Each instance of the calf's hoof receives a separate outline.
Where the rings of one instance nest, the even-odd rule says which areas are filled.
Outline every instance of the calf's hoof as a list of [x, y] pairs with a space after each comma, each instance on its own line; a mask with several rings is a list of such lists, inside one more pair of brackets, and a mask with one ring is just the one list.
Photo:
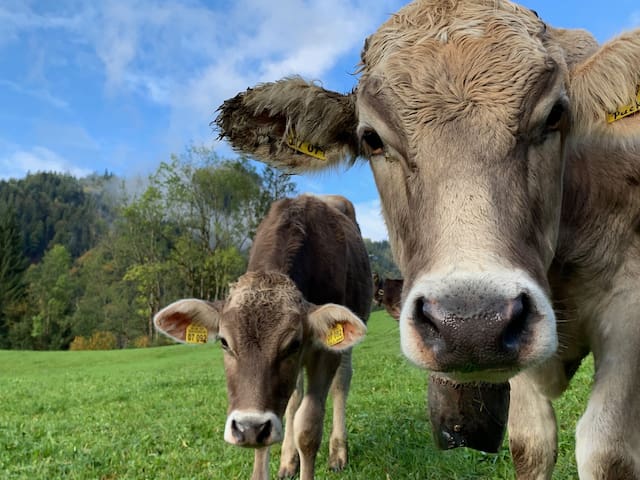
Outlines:
[[278, 473], [278, 479], [287, 479], [295, 477], [298, 471], [299, 467], [299, 462], [296, 456], [295, 459], [281, 464]]
[[343, 440], [339, 439], [331, 439], [330, 444], [329, 466], [331, 470], [336, 471], [340, 471], [344, 469], [347, 463], [348, 452], [347, 442]]

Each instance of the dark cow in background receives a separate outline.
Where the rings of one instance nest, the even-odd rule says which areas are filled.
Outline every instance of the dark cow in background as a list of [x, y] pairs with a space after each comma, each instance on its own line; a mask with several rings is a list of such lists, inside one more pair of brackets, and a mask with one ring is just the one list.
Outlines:
[[366, 158], [373, 169], [394, 256], [404, 278], [400, 331], [403, 351], [411, 361], [453, 382], [511, 382], [508, 433], [518, 479], [551, 478], [557, 450], [556, 423], [551, 400], [562, 394], [584, 356], [593, 351], [596, 372], [588, 406], [576, 429], [576, 457], [581, 479], [640, 479], [640, 114], [640, 41], [640, 30], [628, 32], [602, 46], [586, 31], [557, 29], [546, 24], [535, 12], [506, 0], [416, 0], [392, 16], [365, 43], [358, 87], [345, 96], [295, 77], [259, 85], [223, 103], [216, 122], [220, 132], [236, 149], [291, 172], [315, 171]]
[[403, 283], [403, 279], [395, 279], [379, 277], [378, 273], [374, 273], [373, 277], [374, 287], [374, 299], [378, 306], [383, 306], [389, 315], [396, 320], [399, 320], [401, 309], [401, 298]]
[[[258, 228], [252, 247], [247, 271], [233, 287], [226, 301], [213, 303], [192, 299], [180, 300], [160, 311], [155, 318], [156, 328], [178, 341], [185, 342], [190, 328], [203, 329], [204, 336], [211, 339], [218, 338], [225, 352], [224, 361], [228, 390], [229, 410], [224, 437], [231, 444], [256, 448], [253, 480], [268, 479], [269, 445], [283, 440], [282, 417], [287, 410], [279, 477], [295, 476], [299, 464], [301, 480], [312, 480], [317, 452], [321, 443], [326, 397], [331, 387], [333, 402], [333, 426], [330, 441], [330, 468], [341, 470], [347, 462], [345, 409], [352, 374], [351, 347], [364, 337], [372, 296], [371, 274], [367, 253], [355, 220], [353, 205], [345, 197], [329, 196], [326, 202], [314, 196], [304, 196], [276, 201]], [[303, 368], [307, 374], [308, 386], [303, 394]]]

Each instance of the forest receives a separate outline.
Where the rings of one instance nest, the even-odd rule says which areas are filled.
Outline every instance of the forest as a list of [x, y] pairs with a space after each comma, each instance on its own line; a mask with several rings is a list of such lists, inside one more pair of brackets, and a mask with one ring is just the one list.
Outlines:
[[[173, 155], [146, 179], [120, 178], [108, 172], [79, 178], [66, 174], [43, 172], [28, 174], [25, 178], [0, 181], [0, 349], [60, 350], [105, 349], [143, 347], [164, 343], [153, 330], [152, 317], [159, 309], [178, 298], [195, 297], [210, 300], [224, 298], [231, 282], [244, 272], [253, 233], [274, 200], [299, 193], [293, 179], [269, 167], [258, 168], [246, 158], [223, 159], [207, 147], [190, 147], [182, 155]], [[383, 276], [398, 277], [399, 273], [393, 262], [388, 242], [374, 242], [365, 238], [373, 269]]]

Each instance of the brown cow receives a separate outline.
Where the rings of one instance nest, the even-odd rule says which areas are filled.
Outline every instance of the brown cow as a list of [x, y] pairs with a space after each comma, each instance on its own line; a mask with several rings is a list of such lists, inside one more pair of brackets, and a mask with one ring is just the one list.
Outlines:
[[580, 478], [640, 478], [640, 297], [637, 286], [640, 275], [640, 115], [632, 115], [640, 109], [640, 31], [628, 32], [600, 47], [587, 31], [552, 28], [531, 11], [506, 0], [424, 0], [411, 3], [390, 18], [365, 42], [359, 84], [354, 92], [342, 95], [295, 77], [260, 85], [225, 102], [216, 121], [221, 133], [234, 147], [265, 162], [295, 172], [318, 170], [366, 158], [373, 170], [394, 255], [405, 280], [400, 325], [402, 350], [414, 363], [457, 381], [503, 381], [510, 378], [512, 391], [509, 419], [510, 446], [519, 478], [551, 478], [557, 449], [556, 426], [551, 400], [563, 393], [585, 354], [593, 351], [596, 372], [589, 404], [577, 427], [576, 452]]
[[[352, 373], [350, 348], [364, 337], [372, 295], [371, 277], [368, 256], [355, 219], [353, 204], [343, 197], [330, 196], [327, 203], [315, 197], [303, 195], [294, 199], [276, 201], [259, 227], [251, 249], [248, 270], [233, 287], [226, 301], [213, 303], [191, 299], [177, 301], [159, 312], [154, 320], [157, 329], [179, 341], [186, 342], [189, 328], [205, 327], [204, 337], [219, 339], [225, 352], [224, 361], [228, 389], [229, 409], [224, 436], [226, 441], [236, 445], [256, 448], [253, 480], [268, 479], [268, 446], [283, 439], [282, 419], [286, 407], [286, 422], [279, 477], [295, 476], [299, 463], [301, 480], [313, 479], [315, 460], [321, 441], [326, 398], [331, 386], [333, 401], [333, 427], [330, 442], [330, 467], [335, 470], [343, 469], [347, 461], [345, 409]], [[307, 372], [308, 386], [303, 398], [302, 368]]]
[[403, 284], [403, 279], [380, 278], [375, 272], [373, 278], [374, 282], [374, 299], [378, 306], [382, 305], [390, 316], [396, 320], [399, 320], [401, 309], [401, 296]]

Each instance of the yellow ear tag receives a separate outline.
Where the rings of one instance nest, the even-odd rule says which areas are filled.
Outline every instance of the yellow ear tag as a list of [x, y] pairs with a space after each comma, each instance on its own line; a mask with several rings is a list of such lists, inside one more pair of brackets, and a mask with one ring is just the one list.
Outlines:
[[329, 346], [333, 346], [338, 344], [344, 341], [345, 337], [344, 332], [344, 328], [342, 323], [336, 323], [329, 331], [326, 338], [326, 344]]
[[607, 119], [608, 123], [612, 123], [618, 120], [634, 114], [640, 111], [640, 84], [637, 88], [635, 102], [616, 108], [618, 109], [614, 112], [607, 113]]
[[186, 329], [186, 334], [185, 339], [186, 343], [197, 344], [202, 344], [207, 343], [208, 337], [208, 331], [206, 327], [199, 325], [194, 324], [190, 324]]
[[309, 144], [309, 143], [304, 141], [300, 141], [292, 132], [287, 139], [287, 144], [293, 149], [304, 154], [318, 159], [326, 162], [326, 157], [324, 149], [318, 146]]

